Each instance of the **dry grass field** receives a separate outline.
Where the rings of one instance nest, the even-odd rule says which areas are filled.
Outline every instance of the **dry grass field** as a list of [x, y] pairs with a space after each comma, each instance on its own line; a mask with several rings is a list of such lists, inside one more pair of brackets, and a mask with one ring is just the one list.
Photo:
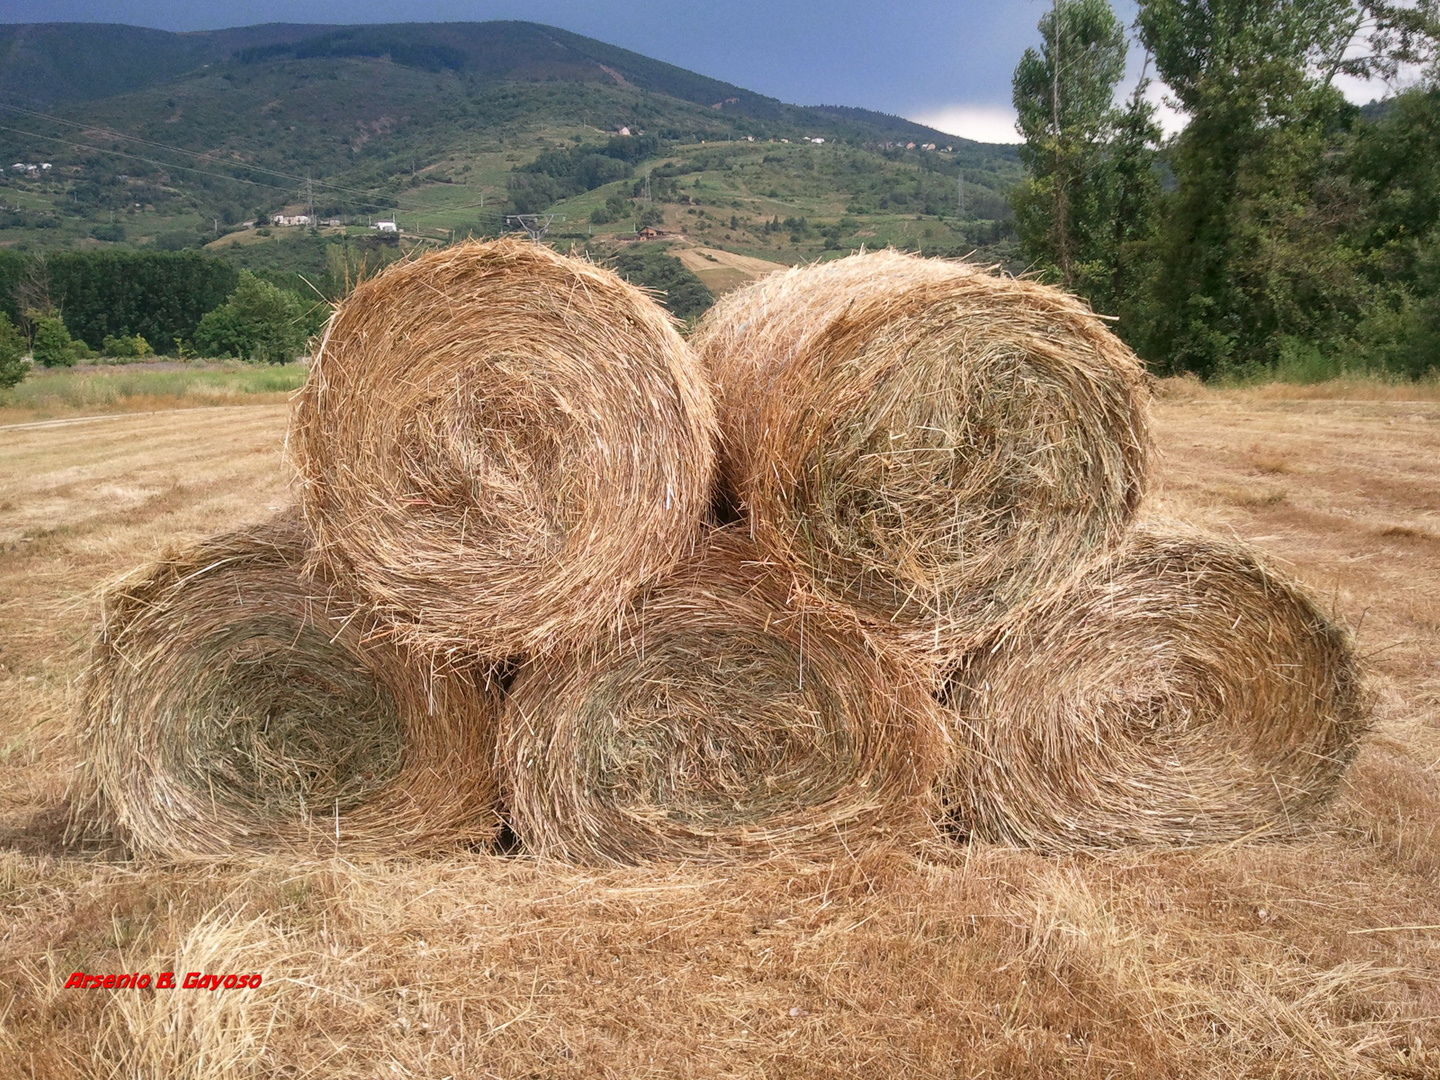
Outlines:
[[[592, 872], [481, 852], [443, 862], [151, 864], [58, 847], [54, 813], [77, 753], [70, 706], [101, 583], [173, 543], [261, 517], [288, 500], [283, 405], [262, 404], [0, 429], [0, 1079], [24, 1077], [1055, 1077], [1440, 1077], [1440, 401], [1395, 390], [1214, 391], [1181, 382], [1164, 387], [1154, 418], [1164, 457], [1150, 511], [1256, 541], [1356, 626], [1377, 701], [1377, 724], [1337, 803], [1296, 841], [1060, 858], [976, 845], [830, 864]], [[264, 973], [255, 991], [63, 990], [70, 972]]]

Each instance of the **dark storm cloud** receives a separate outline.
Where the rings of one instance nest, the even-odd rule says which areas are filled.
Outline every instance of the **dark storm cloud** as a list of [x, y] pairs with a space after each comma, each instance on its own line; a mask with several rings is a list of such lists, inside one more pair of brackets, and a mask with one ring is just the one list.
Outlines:
[[[268, 22], [333, 23], [523, 19], [560, 26], [794, 103], [855, 105], [904, 114], [932, 113], [954, 106], [1008, 107], [1010, 75], [1023, 49], [1037, 40], [1035, 25], [1046, 4], [1043, 0], [925, 0], [914, 2], [744, 0], [728, 3], [696, 3], [691, 0], [590, 0], [426, 0], [403, 4], [364, 0], [110, 0], [4, 0], [3, 19], [8, 22], [73, 21], [126, 23], [175, 30], [194, 30]], [[1132, 17], [1132, 2], [1116, 5], [1123, 18]]]

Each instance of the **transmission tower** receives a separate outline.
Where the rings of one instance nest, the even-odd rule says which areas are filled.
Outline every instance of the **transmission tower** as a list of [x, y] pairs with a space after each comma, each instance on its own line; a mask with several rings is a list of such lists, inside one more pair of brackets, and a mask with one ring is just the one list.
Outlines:
[[539, 242], [546, 234], [552, 223], [566, 220], [566, 216], [552, 213], [545, 214], [526, 214], [506, 215], [506, 224], [513, 224], [524, 230], [529, 236], [532, 241]]

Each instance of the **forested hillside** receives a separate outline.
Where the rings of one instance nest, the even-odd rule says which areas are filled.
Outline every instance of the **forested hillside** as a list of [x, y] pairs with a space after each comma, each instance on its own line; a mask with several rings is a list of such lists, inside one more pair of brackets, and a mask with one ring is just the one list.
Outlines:
[[[409, 237], [499, 232], [507, 212], [553, 211], [564, 218], [555, 232], [577, 240], [635, 225], [643, 211], [617, 204], [637, 197], [613, 185], [653, 173], [687, 176], [689, 221], [665, 221], [719, 243], [724, 238], [711, 221], [764, 223], [804, 220], [804, 225], [768, 232], [763, 246], [797, 259], [823, 251], [826, 230], [883, 242], [912, 235], [951, 249], [1002, 235], [1009, 212], [1002, 196], [1020, 175], [1014, 149], [963, 142], [902, 119], [858, 109], [799, 108], [574, 34], [524, 22], [330, 28], [279, 26], [183, 35], [125, 27], [53, 26], [5, 28], [0, 34], [0, 159], [50, 167], [42, 172], [7, 170], [0, 192], [0, 244], [44, 249], [101, 244], [193, 246], [286, 211], [363, 226], [378, 217], [396, 218]], [[743, 191], [715, 177], [718, 203], [701, 216], [710, 171], [730, 172], [743, 157], [749, 170]], [[566, 202], [599, 189], [612, 221], [589, 220], [594, 207]], [[743, 144], [773, 148], [773, 153], [717, 155], [716, 143]], [[645, 201], [648, 209], [679, 187], [653, 184]], [[891, 210], [931, 220], [917, 229], [901, 227]], [[860, 225], [838, 219], [874, 211], [880, 219]], [[961, 171], [974, 192], [960, 213]], [[847, 181], [836, 189], [825, 181], [839, 172]]]

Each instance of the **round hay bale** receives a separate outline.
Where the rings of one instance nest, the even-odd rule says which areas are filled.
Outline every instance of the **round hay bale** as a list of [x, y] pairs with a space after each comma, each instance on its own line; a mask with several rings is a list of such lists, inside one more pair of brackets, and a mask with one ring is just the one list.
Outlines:
[[367, 853], [409, 853], [490, 839], [498, 829], [493, 751], [500, 695], [482, 676], [455, 671], [437, 679], [402, 649], [366, 637], [371, 628], [362, 613], [302, 572], [308, 547], [300, 515], [291, 511], [264, 524], [210, 538], [125, 579], [109, 591], [84, 683], [84, 761], [75, 827], [84, 832], [99, 825], [123, 836], [135, 849], [166, 857], [200, 857], [297, 849]]
[[523, 654], [607, 622], [643, 581], [662, 574], [691, 552], [710, 499], [715, 421], [707, 382], [672, 321], [648, 296], [607, 270], [527, 241], [463, 244], [394, 266], [356, 288], [333, 316], [295, 408], [292, 433], [304, 485], [302, 502], [321, 562], [344, 583], [366, 597], [403, 637], [440, 657]]
[[1293, 827], [1331, 795], [1366, 729], [1368, 709], [1349, 635], [1295, 584], [1266, 569], [1244, 545], [1187, 533], [1140, 531], [1112, 561], [1021, 615], [962, 663], [946, 686], [955, 755], [941, 785], [951, 827], [987, 840], [1055, 850], [1140, 844], [1197, 844], [1281, 832]]
[[805, 590], [845, 604], [869, 621], [895, 624], [915, 644], [953, 654], [996, 618], [1056, 586], [1117, 546], [1141, 499], [1148, 472], [1147, 379], [1137, 359], [1082, 302], [1054, 288], [989, 273], [967, 264], [884, 251], [781, 272], [725, 297], [704, 319], [691, 342], [712, 374], [721, 426], [721, 484], [765, 554], [795, 569]]
[[546, 656], [520, 671], [506, 699], [500, 741], [502, 784], [514, 829], [530, 850], [542, 855], [580, 863], [627, 864], [663, 859], [757, 858], [777, 854], [830, 858], [903, 835], [909, 825], [922, 823], [927, 790], [943, 758], [944, 725], [920, 674], [901, 658], [871, 648], [852, 621], [788, 605], [787, 585], [760, 564], [751, 546], [722, 532], [710, 540], [700, 558], [645, 595], [616, 634], [585, 651]]

